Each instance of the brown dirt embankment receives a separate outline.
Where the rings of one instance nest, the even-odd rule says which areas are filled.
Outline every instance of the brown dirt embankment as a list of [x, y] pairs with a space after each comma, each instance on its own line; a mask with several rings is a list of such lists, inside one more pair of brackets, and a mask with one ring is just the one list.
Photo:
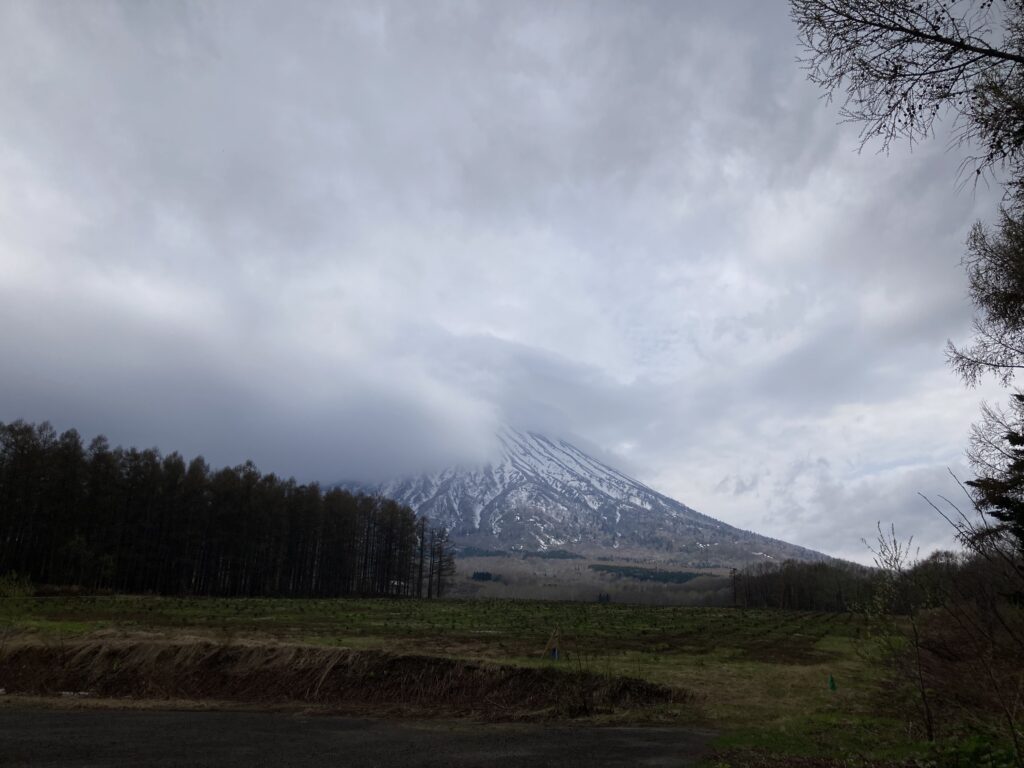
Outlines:
[[690, 692], [631, 678], [613, 677], [581, 671], [491, 665], [453, 659], [300, 645], [220, 644], [205, 640], [185, 642], [142, 640], [95, 639], [55, 645], [13, 643], [0, 650], [0, 686], [9, 694], [50, 695], [84, 694], [107, 698], [214, 700], [260, 705], [298, 703], [372, 712], [395, 711], [477, 716], [492, 719], [518, 719], [526, 717], [573, 717], [693, 703]]

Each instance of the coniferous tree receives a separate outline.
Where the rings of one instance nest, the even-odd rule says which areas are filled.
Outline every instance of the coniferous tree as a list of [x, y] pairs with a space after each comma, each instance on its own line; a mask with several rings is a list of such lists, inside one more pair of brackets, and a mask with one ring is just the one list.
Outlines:
[[429, 594], [440, 596], [452, 570], [452, 552], [446, 534], [431, 529], [408, 508], [388, 499], [282, 480], [272, 474], [263, 475], [251, 462], [213, 472], [201, 457], [188, 462], [176, 452], [163, 457], [156, 449], [112, 449], [104, 437], [95, 438], [86, 450], [77, 431], [57, 435], [49, 424], [33, 425], [17, 422], [0, 426], [0, 573], [15, 572], [42, 583], [128, 592], [238, 596], [422, 595], [425, 554], [429, 553], [432, 564]]
[[[880, 139], [884, 147], [901, 138], [912, 142], [931, 137], [936, 120], [950, 114], [959, 141], [975, 149], [974, 170], [978, 175], [987, 170], [1003, 173], [1006, 196], [995, 228], [976, 224], [968, 240], [965, 262], [976, 312], [973, 343], [962, 348], [949, 343], [946, 354], [953, 368], [972, 386], [988, 373], [1009, 387], [1024, 364], [1024, 3], [981, 0], [790, 0], [791, 12], [807, 55], [803, 62], [811, 80], [842, 101], [843, 116], [862, 125], [862, 140]], [[970, 457], [977, 476], [970, 484], [977, 507], [997, 520], [995, 527], [978, 529], [987, 534], [1010, 535], [1019, 553], [1024, 555], [1024, 401], [1013, 395], [1008, 411], [987, 407], [973, 435]]]

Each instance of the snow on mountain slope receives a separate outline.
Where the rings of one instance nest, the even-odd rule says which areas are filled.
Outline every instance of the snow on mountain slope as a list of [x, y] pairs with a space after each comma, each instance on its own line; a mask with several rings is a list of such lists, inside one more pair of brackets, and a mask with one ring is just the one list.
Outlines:
[[373, 489], [448, 527], [456, 541], [467, 547], [536, 550], [564, 549], [592, 553], [611, 550], [623, 555], [630, 552], [707, 566], [728, 566], [768, 559], [821, 560], [822, 554], [728, 526], [656, 491], [597, 460], [567, 442], [505, 428], [497, 435], [502, 447], [501, 459], [477, 468], [449, 468], [437, 473], [388, 482]]

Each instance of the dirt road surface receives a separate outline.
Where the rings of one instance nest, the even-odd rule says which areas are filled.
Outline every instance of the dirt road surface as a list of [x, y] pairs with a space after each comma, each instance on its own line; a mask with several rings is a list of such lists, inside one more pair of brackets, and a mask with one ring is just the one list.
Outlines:
[[0, 766], [68, 766], [74, 768], [118, 766], [253, 768], [257, 766], [415, 768], [496, 766], [502, 768], [594, 768], [598, 766], [692, 766], [706, 747], [708, 734], [672, 728], [586, 727], [429, 721], [367, 720], [333, 716], [226, 711], [78, 710], [7, 708], [0, 710]]

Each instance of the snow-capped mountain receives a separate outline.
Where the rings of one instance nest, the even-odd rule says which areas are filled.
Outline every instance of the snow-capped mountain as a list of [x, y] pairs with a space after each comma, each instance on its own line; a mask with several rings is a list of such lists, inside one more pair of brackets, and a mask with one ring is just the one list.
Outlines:
[[372, 490], [409, 506], [432, 521], [447, 526], [457, 543], [484, 549], [547, 550], [562, 549], [591, 554], [602, 550], [658, 556], [696, 565], [735, 565], [759, 560], [795, 558], [805, 560], [826, 559], [816, 552], [731, 527], [657, 492], [592, 457], [565, 441], [505, 428], [498, 434], [502, 456], [496, 461], [476, 468], [453, 468], [432, 474], [390, 481]]

